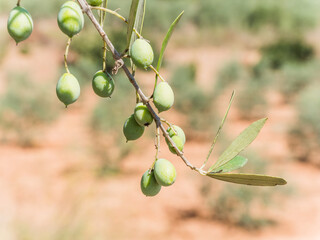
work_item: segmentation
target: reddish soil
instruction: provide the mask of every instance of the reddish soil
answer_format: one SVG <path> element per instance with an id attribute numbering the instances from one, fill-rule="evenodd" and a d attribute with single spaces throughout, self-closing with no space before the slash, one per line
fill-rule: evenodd
<path id="1" fill-rule="evenodd" d="M 276 187 L 275 191 L 279 193 L 277 204 L 262 210 L 262 215 L 275 220 L 278 224 L 251 231 L 212 219 L 200 189 L 206 179 L 186 167 L 181 160 L 163 148 L 161 156 L 172 160 L 177 169 L 177 181 L 172 187 L 164 188 L 155 198 L 146 198 L 140 191 L 140 176 L 151 164 L 155 153 L 153 142 L 146 138 L 139 140 L 132 152 L 121 161 L 121 173 L 100 178 L 95 175 L 96 160 L 92 158 L 89 148 L 91 138 L 87 123 L 89 114 L 98 100 L 88 88 L 82 95 L 78 105 L 71 106 L 62 113 L 57 121 L 46 127 L 37 139 L 38 148 L 22 148 L 10 143 L 0 143 L 0 239 L 6 240 L 25 239 L 154 239 L 222 239 L 298 240 L 302 239 L 315 240 L 320 239 L 320 170 L 312 166 L 295 162 L 291 159 L 284 135 L 288 119 L 295 115 L 291 107 L 282 103 L 281 97 L 270 93 L 269 121 L 251 148 L 270 159 L 270 167 L 268 173 L 284 177 L 288 182 L 287 186 Z M 62 65 L 61 58 L 64 50 L 57 45 L 47 41 L 38 42 L 35 35 L 28 43 L 33 45 L 29 54 L 25 56 L 20 53 L 11 40 L 5 57 L 0 66 L 0 83 L 4 80 L 8 71 L 13 70 L 12 65 L 17 66 L 38 81 L 48 74 L 56 76 L 58 67 Z M 211 76 L 218 71 L 225 61 L 232 59 L 239 59 L 247 63 L 254 62 L 259 57 L 255 52 L 238 49 L 231 51 L 226 47 L 212 48 L 188 49 L 170 48 L 166 59 L 170 62 L 176 61 L 181 63 L 194 62 L 199 65 L 199 83 L 203 86 L 212 81 Z M 200 166 L 211 143 L 190 141 L 185 145 L 185 154 L 194 165 Z M 231 136 L 235 137 L 250 122 L 238 120 L 236 112 L 231 112 L 226 128 Z M 222 187 L 228 184 L 216 181 L 217 195 Z M 149 73 L 140 73 L 144 80 L 152 77 Z M 4 25 L 0 23 L 0 32 L 5 32 Z M 183 121 L 183 116 L 179 119 L 170 119 L 176 122 Z M 144 85 L 148 90 L 151 86 L 144 81 Z M 229 95 L 222 98 L 228 99 Z"/>

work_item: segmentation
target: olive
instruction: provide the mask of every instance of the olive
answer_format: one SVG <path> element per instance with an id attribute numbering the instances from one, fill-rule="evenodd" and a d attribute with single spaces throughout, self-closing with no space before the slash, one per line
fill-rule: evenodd
<path id="1" fill-rule="evenodd" d="M 143 175 L 141 179 L 140 185 L 141 189 L 144 195 L 149 196 L 153 196 L 157 195 L 160 191 L 161 189 L 161 185 L 159 185 L 155 178 L 154 173 L 152 170 L 150 174 L 148 169 Z"/>
<path id="2" fill-rule="evenodd" d="M 159 113 L 163 111 L 169 110 L 172 106 L 174 102 L 174 94 L 172 89 L 168 83 L 166 82 L 160 82 L 156 87 L 153 96 L 153 101 L 155 105 L 159 112 Z"/>
<path id="3" fill-rule="evenodd" d="M 125 122 L 123 128 L 123 132 L 125 136 L 127 141 L 134 140 L 135 140 L 142 136 L 144 132 L 144 127 L 139 125 L 136 121 L 134 117 L 134 114 L 132 114 Z"/>
<path id="4" fill-rule="evenodd" d="M 84 17 L 81 9 L 77 3 L 72 1 L 66 1 L 61 7 L 59 11 L 57 19 L 59 28 L 60 28 L 62 32 L 69 36 L 71 38 L 82 30 L 84 25 Z"/>
<path id="5" fill-rule="evenodd" d="M 28 11 L 25 8 L 18 6 L 11 10 L 7 23 L 7 28 L 8 32 L 12 38 L 16 41 L 17 44 L 22 41 L 28 38 L 32 32 L 33 28 L 33 21 L 31 16 Z"/>
<path id="6" fill-rule="evenodd" d="M 75 77 L 75 76 L 69 73 L 64 73 L 59 80 L 56 87 L 56 93 L 60 101 L 64 103 L 66 106 L 76 101 L 78 98 L 80 94 L 80 86 L 78 81 Z"/>
<path id="7" fill-rule="evenodd" d="M 151 124 L 153 122 L 153 118 L 149 110 L 146 105 L 145 105 L 141 102 L 137 104 L 134 110 L 134 115 L 135 119 L 139 125 L 143 126 L 147 126 Z"/>
<path id="8" fill-rule="evenodd" d="M 92 6 L 100 6 L 103 0 L 87 0 L 88 4 Z"/>
<path id="9" fill-rule="evenodd" d="M 146 40 L 142 39 L 138 39 L 136 40 L 135 40 L 130 49 L 130 56 L 133 62 L 137 67 L 145 69 L 152 64 L 154 57 L 153 51 L 151 46 Z"/>
<path id="10" fill-rule="evenodd" d="M 114 90 L 115 84 L 113 79 L 109 73 L 106 73 L 102 71 L 99 71 L 95 73 L 95 74 L 92 81 L 92 86 L 94 91 L 98 96 L 103 97 L 110 97 Z"/>
<path id="11" fill-rule="evenodd" d="M 175 182 L 176 178 L 176 172 L 175 168 L 171 162 L 165 159 L 158 159 L 155 164 L 154 169 L 154 174 L 157 182 L 162 186 L 169 186 L 173 184 Z"/>

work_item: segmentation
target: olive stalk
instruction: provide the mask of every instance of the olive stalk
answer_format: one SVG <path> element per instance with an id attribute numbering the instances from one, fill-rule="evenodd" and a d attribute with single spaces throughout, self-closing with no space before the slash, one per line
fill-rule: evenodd
<path id="1" fill-rule="evenodd" d="M 18 0 L 17 2 L 17 6 L 21 6 L 20 5 L 21 0 Z"/>
<path id="2" fill-rule="evenodd" d="M 69 51 L 70 43 L 71 45 L 72 38 L 69 38 L 67 44 L 64 56 L 64 62 L 65 68 L 67 73 L 71 73 L 70 72 L 68 68 L 67 59 Z"/>
<path id="3" fill-rule="evenodd" d="M 132 75 L 122 59 L 120 54 L 115 48 L 108 36 L 100 25 L 97 20 L 93 14 L 89 5 L 85 0 L 77 0 L 82 10 L 88 17 L 100 35 L 106 43 L 112 54 L 115 61 L 115 67 L 114 71 L 116 71 L 121 68 L 122 68 L 130 82 L 136 90 L 140 97 L 142 101 L 148 108 L 156 123 L 156 126 L 159 127 L 163 135 L 171 144 L 175 150 L 177 154 L 184 162 L 189 168 L 196 171 L 202 175 L 206 175 L 207 172 L 192 165 L 184 155 L 177 147 L 173 140 L 170 137 L 164 126 L 162 124 L 159 117 L 151 106 L 149 102 L 149 98 L 143 93 L 140 87 L 137 83 L 133 75 Z"/>
<path id="4" fill-rule="evenodd" d="M 90 6 L 91 9 L 94 9 L 99 10 L 105 12 L 107 12 L 117 17 L 123 21 L 127 24 L 128 24 L 128 22 L 126 18 L 119 14 L 117 12 L 104 7 L 96 7 Z M 139 38 L 143 38 L 143 37 L 134 27 L 133 30 L 138 37 Z M 102 27 L 104 26 L 102 25 L 101 25 Z"/>
<path id="5" fill-rule="evenodd" d="M 158 127 L 156 127 L 156 133 L 155 142 L 155 146 L 156 150 L 155 159 L 152 164 L 150 168 L 149 167 L 149 172 L 150 174 L 153 168 L 154 170 L 154 166 L 157 160 L 158 160 L 158 156 L 160 151 L 160 128 Z"/>
<path id="6" fill-rule="evenodd" d="M 153 70 L 158 77 L 164 82 L 165 82 L 165 80 L 155 68 L 151 65 L 149 67 Z"/>
<path id="7" fill-rule="evenodd" d="M 125 22 L 126 23 L 128 23 L 127 19 L 123 17 L 123 16 L 119 14 L 115 11 L 111 10 L 107 8 L 95 6 L 92 6 L 89 8 L 98 10 L 102 11 L 107 12 L 119 18 Z"/>

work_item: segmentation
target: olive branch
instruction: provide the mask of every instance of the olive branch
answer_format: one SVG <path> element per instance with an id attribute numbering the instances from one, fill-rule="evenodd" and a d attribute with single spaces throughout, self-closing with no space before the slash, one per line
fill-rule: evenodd
<path id="1" fill-rule="evenodd" d="M 156 161 L 158 154 L 160 145 L 159 136 L 160 130 L 166 139 L 172 146 L 178 156 L 182 159 L 186 166 L 202 175 L 205 175 L 219 180 L 241 184 L 261 186 L 269 186 L 282 185 L 287 184 L 285 180 L 281 178 L 270 176 L 254 174 L 232 173 L 227 173 L 246 165 L 247 159 L 238 155 L 243 150 L 255 139 L 268 118 L 261 119 L 253 123 L 240 134 L 220 156 L 213 166 L 211 166 L 208 171 L 203 170 L 208 160 L 223 126 L 229 111 L 234 95 L 233 91 L 227 111 L 220 125 L 212 144 L 207 157 L 203 164 L 200 168 L 193 166 L 183 153 L 178 148 L 163 125 L 166 121 L 159 117 L 150 104 L 150 99 L 153 97 L 148 97 L 143 93 L 134 76 L 125 64 L 122 58 L 125 54 L 120 54 L 115 48 L 102 26 L 102 21 L 98 22 L 93 13 L 92 9 L 100 10 L 101 12 L 108 12 L 122 19 L 125 23 L 129 24 L 130 34 L 134 33 L 140 38 L 142 37 L 135 27 L 135 19 L 140 1 L 133 1 L 131 7 L 135 7 L 133 14 L 130 11 L 130 17 L 134 17 L 134 20 L 124 18 L 116 12 L 103 7 L 92 7 L 84 0 L 77 0 L 82 10 L 88 17 L 102 38 L 105 44 L 112 54 L 115 64 L 113 71 L 115 74 L 121 68 L 136 91 L 137 95 L 140 99 L 148 108 L 156 124 Z M 183 11 L 171 26 L 167 34 L 163 43 L 157 68 L 149 66 L 156 74 L 155 86 L 156 86 L 158 77 L 163 80 L 159 72 L 162 60 L 164 50 L 176 24 L 180 19 L 183 13 Z M 142 9 L 142 21 L 139 26 L 142 28 L 145 9 Z M 132 41 L 131 36 L 129 36 L 128 47 Z M 156 162 L 154 161 L 150 169 L 151 170 Z"/>

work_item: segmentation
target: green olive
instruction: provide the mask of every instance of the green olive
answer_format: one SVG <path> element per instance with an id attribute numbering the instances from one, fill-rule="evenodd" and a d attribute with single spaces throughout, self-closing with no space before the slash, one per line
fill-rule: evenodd
<path id="1" fill-rule="evenodd" d="M 58 25 L 62 32 L 69 36 L 71 38 L 82 30 L 84 25 L 84 17 L 81 9 L 77 3 L 72 1 L 66 1 L 61 7 L 57 17 Z"/>
<path id="2" fill-rule="evenodd" d="M 154 174 L 157 182 L 162 186 L 168 186 L 172 185 L 175 181 L 176 177 L 176 172 L 175 168 L 171 162 L 165 159 L 158 159 L 155 164 L 154 169 Z"/>
<path id="3" fill-rule="evenodd" d="M 110 97 L 114 90 L 115 84 L 113 79 L 109 73 L 106 73 L 102 71 L 99 71 L 95 73 L 95 74 L 92 81 L 92 86 L 94 91 L 98 96 L 103 97 Z"/>
<path id="4" fill-rule="evenodd" d="M 170 126 L 167 130 L 167 131 L 169 135 L 172 139 L 176 145 L 179 150 L 182 151 L 185 143 L 186 139 L 184 132 L 179 126 L 174 125 L 173 124 L 171 128 Z M 166 139 L 165 139 L 170 151 L 175 154 L 177 154 L 171 143 Z M 175 132 L 173 130 L 174 128 Z M 179 137 L 180 139 L 180 140 L 178 139 Z"/>
<path id="5" fill-rule="evenodd" d="M 66 106 L 76 101 L 78 98 L 80 94 L 80 86 L 78 81 L 73 75 L 69 73 L 64 73 L 61 77 L 58 82 L 56 88 L 56 93 L 60 101 L 64 103 Z"/>
<path id="6" fill-rule="evenodd" d="M 173 137 L 175 135 L 179 136 L 182 140 L 184 145 L 186 141 L 186 139 L 185 134 L 183 130 L 178 126 L 177 125 L 173 125 L 170 127 L 168 127 L 167 131 L 170 137 Z"/>
<path id="7" fill-rule="evenodd" d="M 127 141 L 134 140 L 135 140 L 142 136 L 144 132 L 144 127 L 139 125 L 136 121 L 134 117 L 134 114 L 132 114 L 125 122 L 123 128 L 123 132 L 125 136 Z"/>
<path id="8" fill-rule="evenodd" d="M 161 185 L 159 185 L 155 178 L 154 173 L 152 170 L 150 174 L 148 169 L 143 175 L 141 179 L 140 185 L 141 189 L 144 195 L 149 196 L 153 196 L 157 195 L 160 191 L 161 189 Z"/>
<path id="9" fill-rule="evenodd" d="M 88 4 L 92 6 L 100 6 L 103 0 L 87 0 Z"/>
<path id="10" fill-rule="evenodd" d="M 174 94 L 172 89 L 168 83 L 166 82 L 160 82 L 156 87 L 153 96 L 153 101 L 155 105 L 159 112 L 159 113 L 163 111 L 169 110 L 172 106 L 174 102 Z"/>
<path id="11" fill-rule="evenodd" d="M 183 140 L 178 136 L 174 135 L 176 136 L 172 136 L 171 138 L 172 140 L 180 151 L 182 151 L 184 146 Z M 170 142 L 166 139 L 166 141 L 169 147 L 169 149 L 172 153 L 177 154 L 174 148 Z"/>
<path id="12" fill-rule="evenodd" d="M 7 28 L 8 32 L 12 38 L 16 41 L 17 44 L 22 41 L 28 38 L 32 32 L 33 28 L 33 21 L 30 14 L 29 13 L 25 8 L 18 6 L 11 10 L 7 23 Z"/>
<path id="13" fill-rule="evenodd" d="M 142 39 L 137 39 L 132 45 L 130 49 L 130 56 L 133 62 L 137 67 L 145 69 L 152 64 L 154 57 L 153 51 L 151 46 L 146 40 Z"/>
<path id="14" fill-rule="evenodd" d="M 149 110 L 146 105 L 145 105 L 141 102 L 137 104 L 134 110 L 134 115 L 135 119 L 139 125 L 144 126 L 148 126 L 153 122 L 153 118 Z"/>

